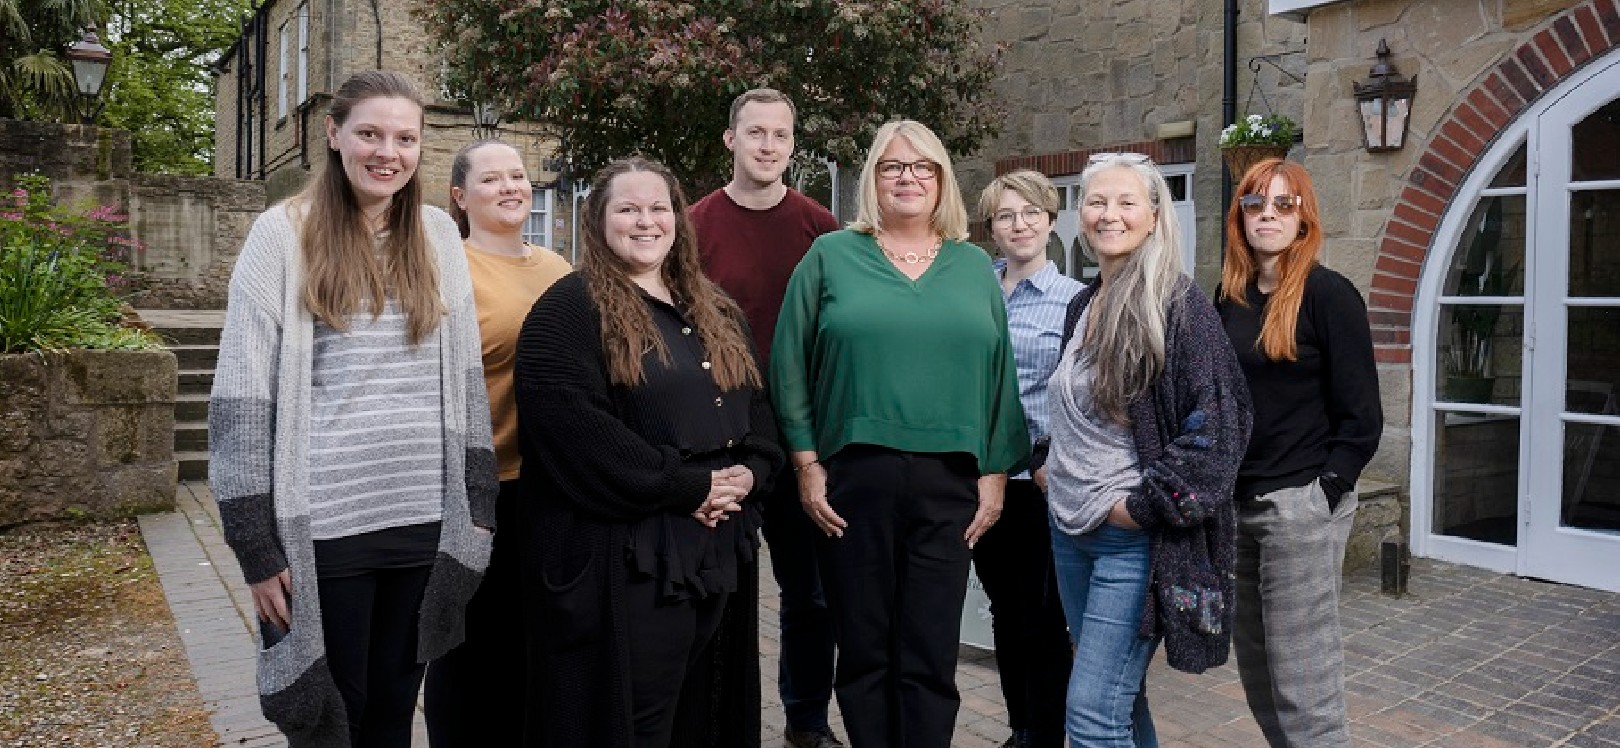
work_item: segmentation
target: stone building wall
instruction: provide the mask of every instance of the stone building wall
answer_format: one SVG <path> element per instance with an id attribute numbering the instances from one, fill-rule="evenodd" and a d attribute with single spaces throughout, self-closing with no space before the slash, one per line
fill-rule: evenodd
<path id="1" fill-rule="evenodd" d="M 326 158 L 325 121 L 333 92 L 351 73 L 380 68 L 401 72 L 411 79 L 426 102 L 420 174 L 426 202 L 442 207 L 448 206 L 448 177 L 455 152 L 474 139 L 471 116 L 461 104 L 449 100 L 442 84 L 443 62 L 413 11 L 420 6 L 419 0 L 336 0 L 308 3 L 307 97 L 301 102 L 290 101 L 287 118 L 276 119 L 280 28 L 288 23 L 296 48 L 297 0 L 273 0 L 264 11 L 269 42 L 266 49 L 265 132 L 264 159 L 260 160 L 257 122 L 254 127 L 254 160 L 250 178 L 258 178 L 262 169 L 267 197 L 272 203 L 297 193 Z M 217 80 L 216 174 L 234 176 L 237 112 L 235 69 L 243 62 L 234 55 L 224 62 Z M 542 185 L 557 182 L 558 176 L 549 157 L 556 151 L 556 140 L 531 123 L 501 123 L 500 137 L 522 150 L 531 180 Z M 570 232 L 553 227 L 554 244 L 565 245 Z M 569 221 L 567 200 L 559 195 L 557 215 Z M 295 48 L 289 53 L 289 64 L 296 64 Z"/>
<path id="2" fill-rule="evenodd" d="M 167 351 L 77 351 L 59 354 L 0 354 L 0 527 L 31 521 L 132 516 L 138 512 L 171 509 L 177 480 L 177 464 L 173 459 L 173 420 L 177 381 L 175 356 Z"/>
<path id="3" fill-rule="evenodd" d="M 1197 277 L 1210 286 L 1218 274 L 1220 237 L 1221 161 L 1217 146 L 1223 103 L 1222 54 L 1223 4 L 1222 0 L 1127 0 L 1107 4 L 1075 0 L 975 0 L 975 5 L 990 12 L 983 31 L 990 40 L 1008 45 L 1001 72 L 993 84 L 993 95 L 1007 114 L 1000 135 L 960 162 L 959 173 L 967 196 L 973 198 L 994 175 L 997 160 L 1094 149 L 1158 139 L 1158 125 L 1192 120 L 1196 123 L 1194 197 L 1199 218 L 1196 230 L 1199 249 Z M 1246 64 L 1251 57 L 1278 54 L 1277 65 L 1304 79 L 1304 24 L 1264 14 L 1265 0 L 1243 0 L 1237 29 L 1239 80 L 1236 103 L 1242 116 L 1254 79 Z M 1271 65 L 1260 64 L 1260 90 L 1253 94 L 1251 112 L 1264 113 L 1266 108 L 1301 119 L 1303 86 Z"/>
<path id="4" fill-rule="evenodd" d="M 1308 18 L 1308 63 L 1303 152 L 1295 153 L 1314 176 L 1323 205 L 1343 207 L 1324 211 L 1325 260 L 1369 293 L 1376 343 L 1406 343 L 1417 267 L 1392 272 L 1390 264 L 1379 264 L 1381 248 L 1392 231 L 1400 233 L 1413 212 L 1402 213 L 1403 220 L 1390 224 L 1404 193 L 1416 182 L 1415 170 L 1437 150 L 1482 152 L 1485 142 L 1458 143 L 1438 132 L 1458 103 L 1548 18 L 1577 4 L 1569 0 L 1363 0 L 1326 5 L 1312 10 Z M 1351 83 L 1365 79 L 1380 39 L 1386 40 L 1400 73 L 1418 78 L 1405 148 L 1396 152 L 1371 154 L 1364 151 Z M 1411 367 L 1409 349 L 1402 355 L 1379 355 L 1386 424 L 1383 440 L 1369 471 L 1406 483 L 1411 461 Z M 1445 207 L 1445 200 L 1434 200 L 1416 221 L 1432 227 Z M 1390 287 L 1402 288 L 1404 300 L 1388 297 Z M 1378 330 L 1385 324 L 1404 328 L 1396 333 Z M 1449 252 L 1451 247 L 1431 247 L 1430 251 Z"/>

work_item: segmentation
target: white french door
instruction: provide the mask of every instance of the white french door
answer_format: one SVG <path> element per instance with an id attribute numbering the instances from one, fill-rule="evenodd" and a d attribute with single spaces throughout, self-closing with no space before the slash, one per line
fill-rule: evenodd
<path id="1" fill-rule="evenodd" d="M 1617 51 L 1570 78 L 1508 127 L 1466 181 L 1436 237 L 1436 249 L 1423 273 L 1414 325 L 1412 520 L 1414 547 L 1420 554 L 1518 574 L 1620 592 L 1620 278 L 1620 55 Z"/>
<path id="2" fill-rule="evenodd" d="M 1530 134 L 1540 162 L 1532 197 L 1537 217 L 1534 286 L 1537 353 L 1531 359 L 1528 455 L 1529 490 L 1519 568 L 1521 574 L 1620 592 L 1620 340 L 1620 94 L 1620 61 L 1611 61 L 1607 69 L 1549 105 Z"/>

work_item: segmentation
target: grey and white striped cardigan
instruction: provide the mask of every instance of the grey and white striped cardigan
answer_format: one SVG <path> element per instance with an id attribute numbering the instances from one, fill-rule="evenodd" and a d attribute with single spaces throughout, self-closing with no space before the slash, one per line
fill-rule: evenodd
<path id="1" fill-rule="evenodd" d="M 250 583 L 267 579 L 286 567 L 291 573 L 291 629 L 281 641 L 258 654 L 257 684 L 263 713 L 286 734 L 292 748 L 346 748 L 349 743 L 344 706 L 325 661 L 308 498 L 313 317 L 302 301 L 302 262 L 297 224 L 285 202 L 269 209 L 255 221 L 230 278 L 226 320 L 210 403 L 210 486 L 219 506 L 225 536 Z M 422 604 L 417 658 L 424 662 L 446 652 L 464 639 L 463 612 L 488 562 L 492 534 L 473 527 L 494 528 L 497 484 L 474 298 L 457 227 L 441 210 L 424 206 L 422 217 L 430 250 L 437 256 L 440 293 L 447 311 L 439 337 L 444 418 L 444 497 L 441 540 Z"/>

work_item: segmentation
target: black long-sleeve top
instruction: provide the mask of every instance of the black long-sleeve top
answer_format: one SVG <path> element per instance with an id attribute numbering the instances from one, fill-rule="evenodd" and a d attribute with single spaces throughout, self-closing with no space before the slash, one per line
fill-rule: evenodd
<path id="1" fill-rule="evenodd" d="M 1378 447 L 1383 425 L 1379 388 L 1366 307 L 1359 292 L 1346 277 L 1319 264 L 1309 273 L 1296 327 L 1297 361 L 1271 361 L 1257 345 L 1268 297 L 1252 281 L 1245 290 L 1248 307 L 1222 299 L 1216 305 L 1247 379 L 1254 403 L 1254 427 L 1238 476 L 1236 496 L 1245 498 L 1306 484 L 1325 473 L 1335 473 L 1348 486 L 1353 486 Z"/>
<path id="2" fill-rule="evenodd" d="M 728 558 L 730 546 L 752 542 L 742 537 L 757 525 L 757 501 L 786 460 L 776 443 L 774 417 L 764 390 L 748 386 L 724 392 L 715 384 L 698 331 L 682 311 L 650 296 L 643 296 L 671 356 L 666 366 L 651 349 L 643 357 L 645 381 L 635 388 L 611 384 L 601 340 L 601 320 L 581 274 L 576 272 L 558 281 L 532 307 L 519 337 L 515 378 L 524 469 L 525 500 L 565 502 L 571 510 L 596 522 L 630 524 L 631 563 L 660 578 L 670 596 L 681 597 L 683 584 L 698 594 L 731 587 L 735 564 L 752 558 Z M 718 530 L 706 528 L 689 516 L 708 496 L 711 470 L 738 463 L 751 468 L 757 482 L 739 522 L 723 523 Z M 735 320 L 747 337 L 746 322 Z"/>

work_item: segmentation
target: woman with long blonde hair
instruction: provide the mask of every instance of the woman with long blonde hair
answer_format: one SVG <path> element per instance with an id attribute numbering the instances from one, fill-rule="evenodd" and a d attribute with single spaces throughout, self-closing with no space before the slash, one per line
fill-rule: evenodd
<path id="1" fill-rule="evenodd" d="M 1309 173 L 1297 163 L 1271 158 L 1252 167 L 1239 184 L 1225 221 L 1228 245 L 1217 306 L 1255 400 L 1253 435 L 1238 474 L 1237 617 L 1234 640 L 1246 701 L 1272 748 L 1304 746 L 1348 747 L 1338 598 L 1344 553 L 1358 503 L 1354 485 L 1377 449 L 1382 430 L 1382 411 L 1367 312 L 1359 292 L 1349 280 L 1319 263 L 1323 235 L 1319 206 Z"/>
<path id="2" fill-rule="evenodd" d="M 1059 590 L 1075 651 L 1067 698 L 1066 728 L 1071 745 L 1081 748 L 1147 748 L 1158 745 L 1144 689 L 1148 662 L 1162 639 L 1170 666 L 1194 673 L 1222 664 L 1227 657 L 1231 620 L 1232 486 L 1251 423 L 1249 397 L 1234 356 L 1208 298 L 1183 274 L 1179 258 L 1180 231 L 1163 176 L 1145 155 L 1096 154 L 1081 175 L 1081 242 L 1102 273 L 1068 305 L 1062 357 L 1049 383 L 1051 446 L 1046 464 L 1053 550 Z"/>
<path id="3" fill-rule="evenodd" d="M 259 685 L 263 710 L 295 746 L 410 746 L 414 707 L 426 662 L 460 643 L 462 609 L 476 588 L 489 554 L 496 490 L 488 406 L 479 361 L 479 334 L 466 262 L 455 225 L 442 211 L 422 206 L 418 171 L 423 125 L 422 103 L 410 81 L 396 72 L 370 71 L 353 75 L 336 91 L 326 123 L 327 160 L 303 192 L 258 217 L 234 268 L 210 408 L 210 484 L 219 505 L 226 540 L 238 556 L 260 619 Z"/>
<path id="4" fill-rule="evenodd" d="M 614 161 L 597 174 L 582 214 L 584 250 L 579 271 L 560 279 L 533 307 L 519 336 L 516 383 L 523 456 L 520 518 L 530 677 L 525 740 L 554 748 L 663 748 L 670 745 L 748 745 L 739 725 L 753 724 L 752 745 L 758 745 L 758 722 L 720 718 L 758 707 L 757 564 L 759 501 L 784 462 L 744 315 L 702 272 L 682 189 L 666 167 L 643 158 Z"/>

